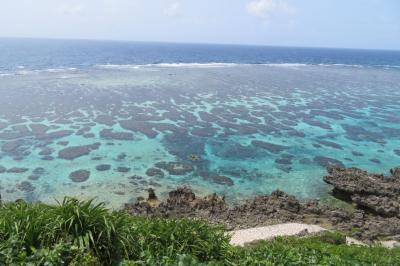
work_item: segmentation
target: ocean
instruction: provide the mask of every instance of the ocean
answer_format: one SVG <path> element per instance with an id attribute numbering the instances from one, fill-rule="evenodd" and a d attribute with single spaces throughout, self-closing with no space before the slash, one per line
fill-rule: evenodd
<path id="1" fill-rule="evenodd" d="M 23 39 L 0 39 L 0 192 L 3 200 L 17 200 L 52 202 L 66 196 L 97 199 L 117 208 L 146 194 L 148 188 L 153 187 L 161 198 L 166 196 L 168 191 L 178 186 L 190 186 L 200 195 L 216 192 L 224 195 L 233 202 L 281 189 L 302 199 L 325 198 L 330 188 L 321 180 L 328 166 L 335 165 L 354 167 L 386 174 L 391 167 L 400 165 L 400 51 L 391 51 L 226 45 L 67 40 Z"/>

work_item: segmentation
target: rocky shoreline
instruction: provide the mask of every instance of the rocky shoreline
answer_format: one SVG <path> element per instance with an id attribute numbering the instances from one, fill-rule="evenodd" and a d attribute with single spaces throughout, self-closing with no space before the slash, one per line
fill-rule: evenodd
<path id="1" fill-rule="evenodd" d="M 339 200 L 350 203 L 351 208 L 344 208 L 328 205 L 316 200 L 303 202 L 278 189 L 269 195 L 258 196 L 239 205 L 230 206 L 223 197 L 215 194 L 200 198 L 188 187 L 181 187 L 169 192 L 169 197 L 164 201 L 159 201 L 154 190 L 150 188 L 148 199 L 139 198 L 135 204 L 126 204 L 125 209 L 133 215 L 151 217 L 170 217 L 179 218 L 184 217 L 205 219 L 213 223 L 223 224 L 230 230 L 269 225 L 288 222 L 299 222 L 317 224 L 343 232 L 350 236 L 367 241 L 382 239 L 400 240 L 400 167 L 391 169 L 391 176 L 372 174 L 356 168 L 343 168 L 339 166 L 328 167 L 328 175 L 324 176 L 323 180 L 333 186 L 332 195 Z"/>

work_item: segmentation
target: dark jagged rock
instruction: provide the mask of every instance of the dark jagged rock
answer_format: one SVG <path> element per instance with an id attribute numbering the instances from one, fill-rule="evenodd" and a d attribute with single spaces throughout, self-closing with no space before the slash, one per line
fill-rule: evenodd
<path id="1" fill-rule="evenodd" d="M 111 165 L 107 164 L 99 164 L 101 165 L 97 165 L 96 168 L 97 171 L 107 171 L 111 169 Z"/>
<path id="2" fill-rule="evenodd" d="M 187 163 L 171 162 L 157 162 L 155 165 L 155 167 L 168 171 L 169 174 L 172 175 L 184 175 L 193 171 L 194 169 L 192 165 Z"/>
<path id="3" fill-rule="evenodd" d="M 79 157 L 86 155 L 88 155 L 90 152 L 99 148 L 101 144 L 99 143 L 93 143 L 95 144 L 79 146 L 68 147 L 59 151 L 58 156 L 59 158 L 69 160 L 73 160 Z"/>
<path id="4" fill-rule="evenodd" d="M 390 173 L 391 173 L 393 177 L 398 178 L 400 179 L 400 167 L 396 167 L 392 169 L 390 169 Z"/>
<path id="5" fill-rule="evenodd" d="M 76 170 L 78 171 L 71 172 L 69 176 L 72 181 L 75 182 L 83 182 L 89 179 L 90 175 L 90 171 L 88 170 Z"/>
<path id="6" fill-rule="evenodd" d="M 383 216 L 374 211 L 368 211 L 364 208 L 357 208 L 353 211 L 325 205 L 316 200 L 306 202 L 302 202 L 284 192 L 278 190 L 269 195 L 261 195 L 238 205 L 230 206 L 225 202 L 225 198 L 214 194 L 204 197 L 197 197 L 191 189 L 185 186 L 169 192 L 167 199 L 160 202 L 153 189 L 149 190 L 149 197 L 147 201 L 140 199 L 137 203 L 124 205 L 126 209 L 133 215 L 156 217 L 170 217 L 177 218 L 184 217 L 205 219 L 213 223 L 224 224 L 229 229 L 236 229 L 268 225 L 279 223 L 292 222 L 320 223 L 329 224 L 334 228 L 359 239 L 368 240 L 373 240 L 383 236 L 391 238 L 400 234 L 400 218 Z M 353 178 L 358 178 L 361 170 L 342 169 L 342 171 L 352 174 Z"/>
<path id="7" fill-rule="evenodd" d="M 126 204 L 125 208 L 131 213 L 135 215 L 142 215 L 160 217 L 199 217 L 206 218 L 211 216 L 214 214 L 218 215 L 223 213 L 227 208 L 224 198 L 219 197 L 215 194 L 202 198 L 197 198 L 190 188 L 185 187 L 181 187 L 169 192 L 169 196 L 166 201 L 159 202 L 154 190 L 150 189 L 148 190 L 149 194 L 147 201 L 140 201 L 134 204 Z M 157 202 L 156 207 L 152 207 L 155 201 Z"/>
<path id="8" fill-rule="evenodd" d="M 361 208 L 385 217 L 400 217 L 400 179 L 394 178 L 388 178 L 382 175 L 374 174 L 369 174 L 368 172 L 355 168 L 348 168 L 332 167 L 327 170 L 329 174 L 323 178 L 326 183 L 333 185 L 333 195 L 339 198 L 356 203 Z"/>

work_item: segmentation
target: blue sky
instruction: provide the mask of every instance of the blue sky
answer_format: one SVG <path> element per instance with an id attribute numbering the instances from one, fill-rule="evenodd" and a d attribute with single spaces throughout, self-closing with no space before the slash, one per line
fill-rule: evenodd
<path id="1" fill-rule="evenodd" d="M 268 45 L 327 47 L 390 49 L 400 49 L 400 0 L 395 0 L 0 0 L 0 37 L 35 37 L 60 38 L 100 39 L 208 43 L 222 43 Z"/>

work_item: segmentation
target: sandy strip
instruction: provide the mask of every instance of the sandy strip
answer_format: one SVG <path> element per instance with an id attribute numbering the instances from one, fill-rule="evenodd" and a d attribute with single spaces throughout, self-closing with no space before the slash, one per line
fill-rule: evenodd
<path id="1" fill-rule="evenodd" d="M 271 239 L 278 236 L 287 236 L 296 235 L 307 230 L 307 233 L 315 233 L 327 230 L 317 225 L 313 225 L 296 223 L 286 223 L 284 224 L 280 224 L 262 227 L 258 227 L 247 229 L 232 231 L 232 236 L 230 244 L 238 246 L 242 246 L 247 243 L 253 242 L 259 240 L 266 240 Z"/>

